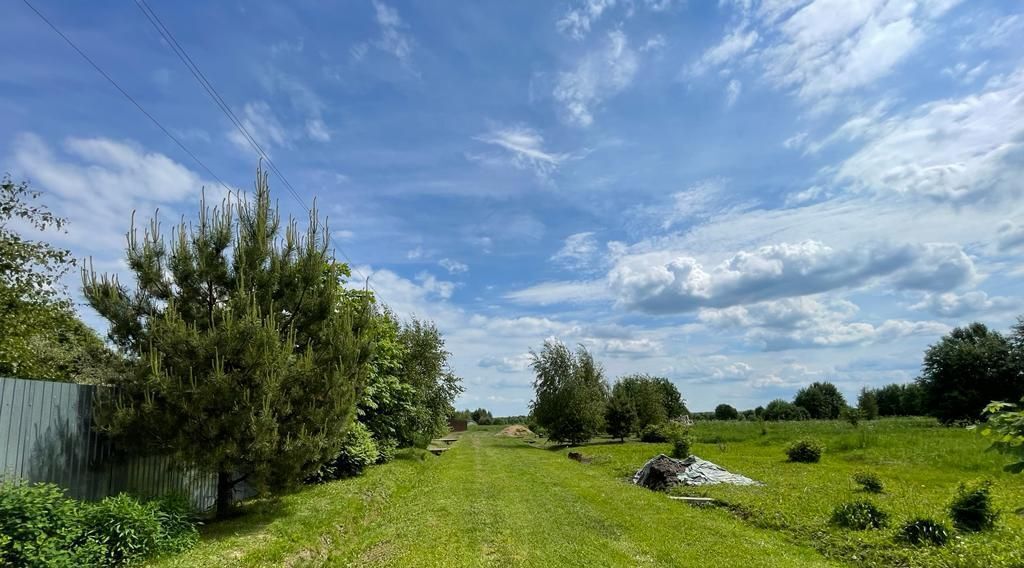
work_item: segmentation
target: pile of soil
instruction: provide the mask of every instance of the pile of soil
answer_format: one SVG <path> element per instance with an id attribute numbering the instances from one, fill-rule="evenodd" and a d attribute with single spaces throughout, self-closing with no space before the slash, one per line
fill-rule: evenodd
<path id="1" fill-rule="evenodd" d="M 761 485 L 760 483 L 744 476 L 730 472 L 718 465 L 695 456 L 690 456 L 684 460 L 676 459 L 660 454 L 646 463 L 633 477 L 634 484 L 640 485 L 656 491 L 665 491 L 677 485 L 696 486 L 722 484 L 747 485 Z"/>
<path id="2" fill-rule="evenodd" d="M 508 426 L 495 435 L 498 435 L 496 436 L 526 438 L 524 437 L 534 437 L 536 436 L 530 429 L 523 425 L 516 424 Z"/>

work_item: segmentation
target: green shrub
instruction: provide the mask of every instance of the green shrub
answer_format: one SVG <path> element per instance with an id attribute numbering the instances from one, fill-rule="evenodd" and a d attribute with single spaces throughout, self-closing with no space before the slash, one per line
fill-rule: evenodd
<path id="1" fill-rule="evenodd" d="M 888 515 L 869 500 L 861 500 L 842 504 L 835 508 L 832 514 L 831 523 L 840 527 L 857 530 L 874 529 L 885 527 L 888 521 Z"/>
<path id="2" fill-rule="evenodd" d="M 915 545 L 928 544 L 938 546 L 942 546 L 948 541 L 949 535 L 948 529 L 942 523 L 926 518 L 918 518 L 907 522 L 901 526 L 897 537 L 902 541 Z"/>
<path id="3" fill-rule="evenodd" d="M 175 553 L 190 549 L 199 542 L 198 521 L 196 513 L 187 497 L 179 494 L 171 494 L 152 501 L 155 507 L 157 519 L 161 526 L 161 535 L 158 547 L 160 553 Z"/>
<path id="4" fill-rule="evenodd" d="M 368 466 L 376 463 L 381 455 L 370 431 L 360 422 L 354 421 L 350 426 L 343 439 L 343 445 L 337 457 L 321 467 L 311 480 L 317 482 L 327 481 L 360 475 Z"/>
<path id="5" fill-rule="evenodd" d="M 679 459 L 684 459 L 690 456 L 691 442 L 689 435 L 684 435 L 676 438 L 672 441 L 673 447 L 671 457 Z"/>
<path id="6" fill-rule="evenodd" d="M 382 439 L 375 439 L 379 455 L 376 461 L 377 464 L 382 464 L 387 463 L 393 460 L 398 450 L 398 442 L 393 438 L 384 438 Z"/>
<path id="7" fill-rule="evenodd" d="M 861 471 L 854 474 L 853 477 L 854 482 L 861 486 L 864 491 L 872 493 L 883 493 L 883 485 L 879 477 L 875 473 Z"/>
<path id="8" fill-rule="evenodd" d="M 994 525 L 998 515 L 993 506 L 991 496 L 992 481 L 986 480 L 969 485 L 962 482 L 959 486 L 957 492 L 949 508 L 951 517 L 954 525 L 958 530 L 972 532 L 982 531 L 990 528 Z"/>
<path id="9" fill-rule="evenodd" d="M 84 506 L 82 517 L 84 528 L 83 538 L 85 543 L 103 547 L 102 564 L 110 566 L 119 566 L 128 564 L 137 559 L 153 556 L 160 552 L 164 539 L 164 533 L 158 514 L 158 506 L 154 503 L 141 503 L 131 495 L 120 494 L 113 497 L 108 497 L 97 503 Z"/>
<path id="10" fill-rule="evenodd" d="M 807 439 L 803 439 L 795 442 L 787 448 L 786 452 L 790 462 L 811 463 L 816 463 L 820 460 L 824 447 L 815 441 Z"/>
<path id="11" fill-rule="evenodd" d="M 640 433 L 640 438 L 641 442 L 650 443 L 659 443 L 670 442 L 688 435 L 688 430 L 682 423 L 673 421 L 667 421 L 656 424 L 650 425 L 643 428 Z"/>
<path id="12" fill-rule="evenodd" d="M 0 566 L 48 567 L 53 566 L 73 566 L 78 564 L 71 545 L 78 539 L 80 531 L 76 503 L 65 496 L 63 490 L 52 484 L 29 484 L 18 481 L 0 480 Z"/>

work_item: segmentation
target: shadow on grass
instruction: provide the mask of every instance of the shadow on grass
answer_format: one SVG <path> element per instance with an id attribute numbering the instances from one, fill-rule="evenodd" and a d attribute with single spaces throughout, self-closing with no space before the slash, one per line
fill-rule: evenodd
<path id="1" fill-rule="evenodd" d="M 239 504 L 223 519 L 212 519 L 206 520 L 201 528 L 202 539 L 213 542 L 228 538 L 247 536 L 261 532 L 271 523 L 278 518 L 292 514 L 292 508 L 279 496 L 258 498 Z"/>

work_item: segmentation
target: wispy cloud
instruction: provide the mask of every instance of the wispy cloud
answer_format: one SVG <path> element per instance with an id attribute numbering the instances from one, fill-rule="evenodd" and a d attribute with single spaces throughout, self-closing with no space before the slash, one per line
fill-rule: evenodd
<path id="1" fill-rule="evenodd" d="M 540 177 L 546 178 L 556 171 L 562 163 L 571 158 L 571 154 L 552 152 L 544 148 L 544 138 L 536 131 L 526 126 L 518 125 L 507 127 L 498 127 L 485 134 L 475 137 L 477 141 L 500 147 L 505 151 L 504 159 L 500 158 L 496 160 L 485 156 L 470 155 L 469 157 L 478 161 L 495 161 L 499 163 L 509 162 L 516 167 L 523 169 L 531 169 Z"/>
<path id="2" fill-rule="evenodd" d="M 626 89 L 631 85 L 639 66 L 639 59 L 636 53 L 630 46 L 626 34 L 619 29 L 609 33 L 602 47 L 584 56 L 573 70 L 560 73 L 552 96 L 562 105 L 565 120 L 570 124 L 585 127 L 593 124 L 595 111 L 605 100 Z"/>

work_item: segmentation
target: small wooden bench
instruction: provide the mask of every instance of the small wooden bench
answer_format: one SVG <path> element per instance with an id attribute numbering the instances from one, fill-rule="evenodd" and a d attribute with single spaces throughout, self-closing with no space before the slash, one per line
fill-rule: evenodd
<path id="1" fill-rule="evenodd" d="M 427 450 L 435 455 L 439 456 L 444 452 L 448 450 L 450 448 L 427 448 Z"/>
<path id="2" fill-rule="evenodd" d="M 450 445 L 455 442 L 458 441 L 458 438 L 443 438 L 438 441 L 440 441 L 445 443 L 448 445 Z"/>

